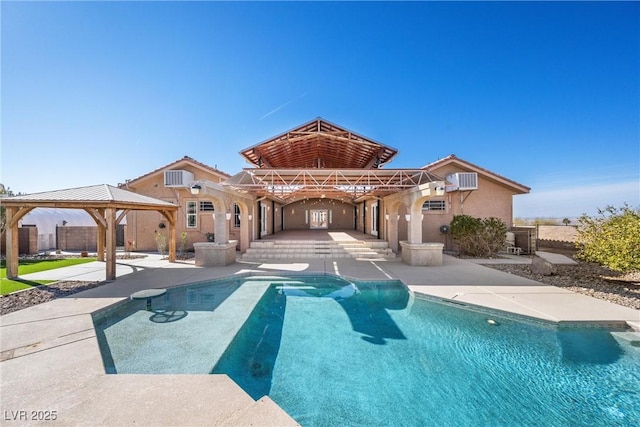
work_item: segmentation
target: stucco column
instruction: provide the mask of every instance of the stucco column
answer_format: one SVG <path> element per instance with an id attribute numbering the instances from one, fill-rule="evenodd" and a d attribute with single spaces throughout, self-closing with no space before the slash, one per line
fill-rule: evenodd
<path id="1" fill-rule="evenodd" d="M 245 253 L 250 243 L 249 234 L 251 229 L 251 225 L 249 220 L 249 216 L 245 209 L 242 209 L 241 214 L 240 240 L 240 252 Z"/>
<path id="2" fill-rule="evenodd" d="M 216 211 L 214 214 L 215 220 L 215 224 L 214 228 L 215 232 L 215 243 L 228 243 L 229 230 L 228 221 L 226 218 L 226 212 L 220 212 Z"/>
<path id="3" fill-rule="evenodd" d="M 417 203 L 413 203 L 410 208 L 410 220 L 408 226 L 408 242 L 412 244 L 422 243 L 422 205 Z"/>
<path id="4" fill-rule="evenodd" d="M 389 214 L 389 219 L 385 222 L 387 222 L 388 232 L 388 243 L 393 252 L 397 254 L 398 252 L 398 228 L 399 222 L 397 213 L 392 213 L 394 214 Z"/>

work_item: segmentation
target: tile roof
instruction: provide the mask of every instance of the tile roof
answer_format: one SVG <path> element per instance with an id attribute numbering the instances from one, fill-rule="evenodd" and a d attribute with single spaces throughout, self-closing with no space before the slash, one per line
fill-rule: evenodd
<path id="1" fill-rule="evenodd" d="M 194 165 L 200 167 L 213 173 L 221 175 L 225 178 L 230 178 L 231 175 L 220 170 L 214 167 L 209 166 L 190 157 L 185 155 L 184 157 L 154 170 L 137 177 L 133 179 L 127 180 L 127 183 L 133 183 L 140 180 L 160 172 L 161 171 L 169 169 L 178 164 L 185 161 Z M 127 184 L 118 184 L 123 187 Z"/>

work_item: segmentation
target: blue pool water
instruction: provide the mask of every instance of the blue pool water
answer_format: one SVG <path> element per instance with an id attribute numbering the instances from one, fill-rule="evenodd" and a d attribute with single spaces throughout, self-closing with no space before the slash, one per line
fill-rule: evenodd
<path id="1" fill-rule="evenodd" d="M 637 333 L 596 328 L 558 327 L 513 316 L 506 316 L 413 296 L 400 282 L 349 282 L 329 276 L 312 277 L 252 277 L 170 290 L 164 299 L 154 300 L 154 312 L 145 311 L 144 302 L 133 301 L 94 318 L 107 372 L 116 373 L 226 373 L 255 399 L 268 395 L 303 426 L 330 425 L 367 425 L 508 426 L 519 425 L 570 426 L 640 426 L 640 350 Z"/>

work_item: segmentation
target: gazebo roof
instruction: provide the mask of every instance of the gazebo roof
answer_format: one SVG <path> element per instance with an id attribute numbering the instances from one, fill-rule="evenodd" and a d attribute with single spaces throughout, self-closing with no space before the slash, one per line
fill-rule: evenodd
<path id="1" fill-rule="evenodd" d="M 98 185 L 50 191 L 2 198 L 2 204 L 8 206 L 35 207 L 82 208 L 115 207 L 119 209 L 166 209 L 170 210 L 178 207 L 171 203 L 105 184 Z"/>
<path id="2" fill-rule="evenodd" d="M 397 150 L 329 122 L 321 118 L 317 118 L 296 128 L 243 150 L 239 153 L 251 163 L 261 168 L 321 168 L 340 169 L 344 168 L 365 169 L 375 169 L 389 162 L 397 154 Z"/>

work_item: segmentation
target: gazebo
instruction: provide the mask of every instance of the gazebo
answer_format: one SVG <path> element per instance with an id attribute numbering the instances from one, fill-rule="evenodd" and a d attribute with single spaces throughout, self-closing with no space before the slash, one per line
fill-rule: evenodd
<path id="1" fill-rule="evenodd" d="M 106 280 L 116 280 L 115 262 L 116 240 L 116 226 L 124 217 L 129 210 L 146 210 L 157 211 L 166 218 L 169 226 L 169 262 L 175 262 L 176 254 L 176 219 L 178 207 L 172 203 L 135 193 L 105 184 L 99 185 L 60 190 L 2 198 L 1 203 L 6 209 L 6 256 L 7 278 L 16 278 L 18 274 L 19 253 L 18 242 L 18 226 L 20 219 L 35 208 L 45 207 L 67 209 L 84 209 L 96 222 L 98 231 L 97 242 L 97 256 L 99 261 L 105 261 L 106 252 Z"/>

